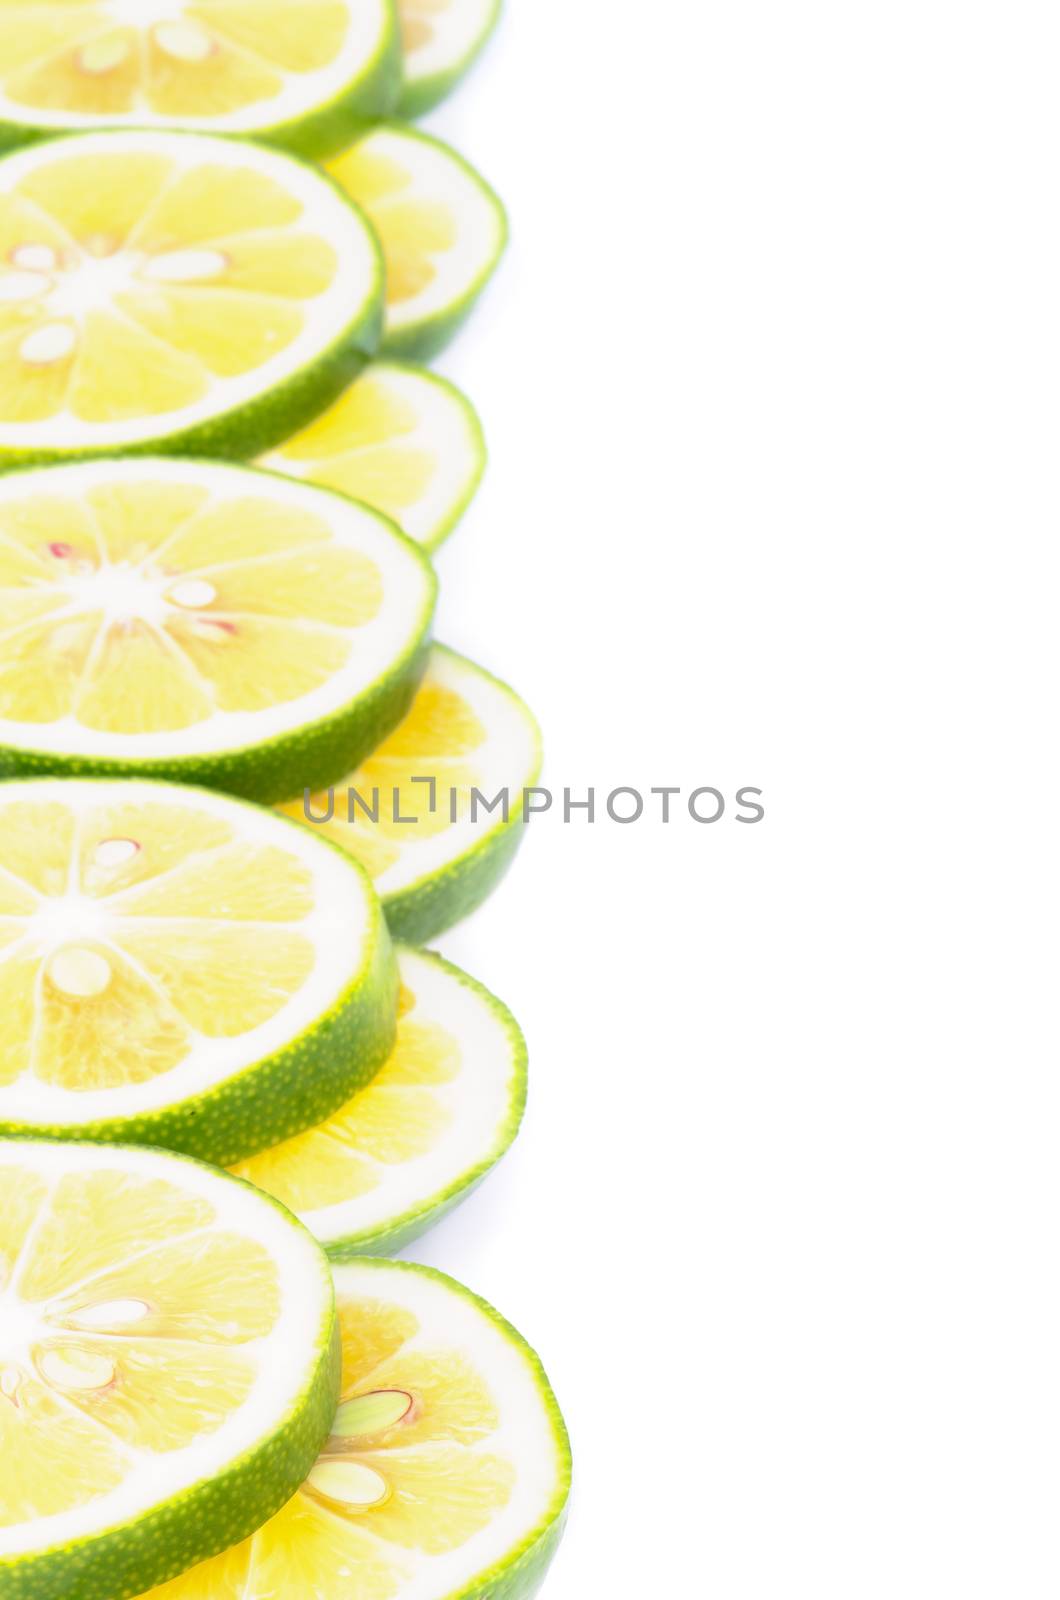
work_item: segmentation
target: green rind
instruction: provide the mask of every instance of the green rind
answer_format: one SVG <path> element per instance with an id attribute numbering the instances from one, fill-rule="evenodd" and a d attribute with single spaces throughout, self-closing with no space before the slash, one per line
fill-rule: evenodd
<path id="1" fill-rule="evenodd" d="M 464 491 L 437 522 L 429 535 L 415 541 L 427 554 L 433 554 L 448 538 L 456 528 L 478 492 L 488 465 L 489 453 L 483 424 L 475 407 L 467 396 L 452 382 L 425 368 L 408 362 L 392 361 L 387 365 L 407 371 L 444 392 L 454 403 L 461 413 L 474 449 L 475 469 Z"/>
<path id="2" fill-rule="evenodd" d="M 466 321 L 495 273 L 509 241 L 510 231 L 506 209 L 493 188 L 469 162 L 448 144 L 407 126 L 383 123 L 378 131 L 388 128 L 406 138 L 418 140 L 439 150 L 460 168 L 491 205 L 498 222 L 498 240 L 494 252 L 460 296 L 443 308 L 400 329 L 392 330 L 385 326 L 379 354 L 383 358 L 414 362 L 428 362 L 448 346 Z"/>
<path id="3" fill-rule="evenodd" d="M 325 1121 L 370 1081 L 394 1049 L 399 978 L 390 935 L 378 901 L 365 874 L 350 857 L 326 839 L 321 842 L 360 872 L 369 891 L 370 925 L 360 966 L 331 1008 L 291 1043 L 210 1089 L 181 1102 L 129 1117 L 100 1119 L 71 1126 L 0 1121 L 0 1137 L 155 1146 L 220 1166 L 231 1166 Z M 302 825 L 277 813 L 279 822 L 295 828 Z"/>
<path id="4" fill-rule="evenodd" d="M 405 81 L 398 104 L 397 113 L 400 117 L 412 119 L 420 117 L 443 101 L 453 90 L 476 62 L 494 32 L 502 10 L 501 0 L 495 0 L 483 30 L 460 59 L 447 69 L 424 77 Z"/>
<path id="5" fill-rule="evenodd" d="M 312 168 L 318 178 L 329 184 L 365 223 L 376 263 L 372 286 L 362 305 L 329 346 L 283 381 L 267 388 L 257 397 L 192 425 L 167 432 L 161 420 L 158 433 L 138 442 L 79 447 L 68 450 L 42 447 L 18 448 L 0 443 L 0 470 L 117 456 L 174 455 L 245 462 L 270 450 L 311 422 L 337 399 L 377 352 L 383 331 L 385 267 L 377 236 L 347 192 L 322 169 Z M 166 138 L 218 137 L 165 129 Z M 287 151 L 275 151 L 276 155 L 309 167 L 313 164 Z M 91 131 L 133 134 L 137 130 L 103 127 Z M 35 143 L 58 143 L 79 137 L 76 133 Z M 0 152 L 0 162 L 19 151 Z"/>
<path id="6" fill-rule="evenodd" d="M 286 1420 L 272 1434 L 211 1478 L 192 1486 L 151 1511 L 102 1534 L 81 1539 L 36 1555 L 0 1561 L 0 1593 L 4 1600 L 131 1600 L 249 1537 L 285 1504 L 304 1482 L 332 1428 L 341 1388 L 341 1350 L 339 1325 L 333 1297 L 329 1319 L 321 1331 L 319 1359 Z M 302 1232 L 308 1232 L 277 1200 L 254 1191 Z M 242 1180 L 219 1174 L 234 1183 Z"/>
<path id="7" fill-rule="evenodd" d="M 170 125 L 163 122 L 151 128 L 151 132 L 190 131 L 213 137 L 257 140 L 309 160 L 323 160 L 339 151 L 375 122 L 395 112 L 402 92 L 402 55 L 400 29 L 394 0 L 387 7 L 387 23 L 375 52 L 341 91 L 326 102 L 296 118 L 239 132 L 199 125 Z M 88 122 L 78 127 L 27 124 L 0 118 L 0 154 L 51 138 L 95 130 Z M 119 123 L 111 126 L 131 129 L 136 125 Z"/>
<path id="8" fill-rule="evenodd" d="M 511 1049 L 512 1087 L 507 1117 L 498 1129 L 489 1151 L 444 1189 L 394 1217 L 389 1223 L 339 1238 L 320 1241 L 332 1261 L 341 1262 L 364 1256 L 388 1256 L 400 1251 L 427 1232 L 471 1195 L 507 1153 L 517 1136 L 525 1110 L 527 1095 L 528 1053 L 524 1035 L 510 1009 L 479 982 L 432 950 L 415 952 L 438 967 L 475 995 L 502 1025 Z"/>
<path id="9" fill-rule="evenodd" d="M 542 1362 L 523 1336 L 488 1302 L 446 1274 L 418 1264 L 399 1261 L 384 1261 L 366 1257 L 357 1262 L 358 1268 L 408 1272 L 436 1280 L 478 1308 L 512 1346 L 516 1347 L 534 1375 L 535 1384 L 550 1423 L 559 1465 L 559 1485 L 543 1518 L 508 1554 L 461 1589 L 452 1591 L 444 1600 L 529 1600 L 540 1588 L 565 1532 L 573 1474 L 571 1445 L 566 1425 Z"/>
<path id="10" fill-rule="evenodd" d="M 318 720 L 243 747 L 191 756 L 136 760 L 57 753 L 0 744 L 0 779 L 52 776 L 69 777 L 143 778 L 200 786 L 269 805 L 291 800 L 304 792 L 326 789 L 360 764 L 407 715 L 425 671 L 431 647 L 429 634 L 438 590 L 437 578 L 423 548 L 372 507 L 366 508 L 388 523 L 395 537 L 412 552 L 426 579 L 428 597 L 412 642 L 384 674 L 346 706 Z M 312 492 L 350 503 L 349 497 L 312 483 Z M 243 470 L 291 480 L 283 475 L 248 466 Z"/>

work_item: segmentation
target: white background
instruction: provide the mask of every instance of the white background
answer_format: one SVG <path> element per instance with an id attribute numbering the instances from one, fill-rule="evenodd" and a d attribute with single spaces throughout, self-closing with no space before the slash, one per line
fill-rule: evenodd
<path id="1" fill-rule="evenodd" d="M 493 449 L 488 485 L 442 559 L 440 636 L 514 682 L 542 718 L 551 785 L 761 785 L 769 811 L 761 826 L 536 824 L 512 876 L 479 916 L 438 942 L 514 1007 L 531 1041 L 531 1109 L 517 1150 L 467 1207 L 408 1253 L 451 1271 L 497 1303 L 540 1349 L 571 1423 L 579 1473 L 571 1527 L 544 1598 L 1054 1600 L 1060 1584 L 1060 1297 L 1057 1290 L 1060 1165 L 1055 1039 L 1057 394 L 1060 387 L 1060 25 L 1048 3 L 652 0 L 512 0 L 501 35 L 458 97 L 428 121 L 490 176 L 511 208 L 515 244 L 475 321 L 441 363 L 481 408 Z"/>

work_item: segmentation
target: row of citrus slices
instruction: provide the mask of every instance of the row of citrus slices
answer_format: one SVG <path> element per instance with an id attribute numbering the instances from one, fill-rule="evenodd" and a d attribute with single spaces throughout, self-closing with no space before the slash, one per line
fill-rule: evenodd
<path id="1" fill-rule="evenodd" d="M 471 1192 L 515 1138 L 526 1094 L 526 1045 L 507 1008 L 464 973 L 418 947 L 479 904 L 505 869 L 522 835 L 521 796 L 540 770 L 540 738 L 528 709 L 503 683 L 430 639 L 436 584 L 428 559 L 473 496 L 485 459 L 478 419 L 451 385 L 403 361 L 428 359 L 452 337 L 493 270 L 506 238 L 504 211 L 482 180 L 446 146 L 385 117 L 427 110 L 468 66 L 494 23 L 491 0 L 0 0 L 0 320 L 0 778 L 0 1375 L 0 1590 L 6 1600 L 303 1600 L 523 1600 L 537 1590 L 562 1531 L 571 1472 L 567 1435 L 543 1370 L 522 1339 L 485 1304 L 440 1274 L 387 1259 Z"/>

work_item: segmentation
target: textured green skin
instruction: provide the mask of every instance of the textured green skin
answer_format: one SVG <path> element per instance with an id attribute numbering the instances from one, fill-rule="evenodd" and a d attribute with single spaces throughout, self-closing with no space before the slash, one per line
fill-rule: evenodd
<path id="1" fill-rule="evenodd" d="M 334 784 L 365 759 L 408 713 L 426 667 L 430 648 L 429 632 L 437 595 L 437 579 L 422 547 L 390 523 L 394 535 L 413 553 L 427 580 L 428 598 L 413 642 L 386 673 L 350 703 L 327 717 L 244 747 L 212 753 L 138 761 L 40 751 L 0 743 L 0 780 L 21 777 L 137 777 L 190 784 L 215 789 L 263 804 L 279 803 Z M 314 492 L 348 502 L 348 498 L 313 484 Z M 247 475 L 283 476 L 247 466 Z"/>
<path id="2" fill-rule="evenodd" d="M 393 937 L 403 942 L 419 945 L 431 940 L 473 912 L 490 896 L 510 867 L 526 832 L 522 817 L 513 813 L 511 820 L 451 864 L 402 890 L 383 897 L 383 905 Z"/>
<path id="3" fill-rule="evenodd" d="M 0 1121 L 0 1137 L 39 1138 L 155 1146 L 227 1167 L 325 1121 L 373 1077 L 394 1049 L 399 978 L 391 940 L 375 893 L 370 894 L 371 920 L 363 964 L 331 1008 L 300 1036 L 281 1049 L 207 1091 L 180 1102 L 134 1116 L 58 1126 Z M 348 867 L 352 862 L 339 848 L 323 840 Z M 302 825 L 278 814 L 278 821 L 294 828 Z"/>
<path id="4" fill-rule="evenodd" d="M 561 1412 L 542 1363 L 523 1337 L 487 1302 L 444 1273 L 417 1264 L 364 1258 L 357 1265 L 384 1271 L 404 1271 L 433 1278 L 478 1307 L 512 1345 L 516 1346 L 534 1373 L 539 1392 L 548 1415 L 560 1465 L 559 1485 L 544 1518 L 523 1540 L 489 1570 L 476 1576 L 468 1585 L 447 1595 L 444 1600 L 528 1600 L 539 1591 L 565 1531 L 572 1478 L 572 1460 L 569 1436 Z"/>
<path id="5" fill-rule="evenodd" d="M 440 149 L 464 172 L 489 201 L 497 216 L 500 226 L 497 247 L 493 255 L 459 298 L 440 310 L 400 329 L 384 328 L 380 354 L 384 357 L 415 362 L 428 362 L 449 344 L 467 319 L 497 268 L 508 242 L 509 226 L 506 211 L 498 196 L 477 171 L 449 145 L 402 124 L 394 123 L 391 128 L 406 138 L 415 139 Z"/>
<path id="6" fill-rule="evenodd" d="M 142 441 L 61 448 L 13 448 L 0 443 L 0 472 L 19 467 L 102 457 L 164 454 L 244 461 L 270 450 L 328 409 L 377 351 L 383 329 L 385 268 L 378 242 L 370 229 L 376 267 L 370 292 L 329 346 L 282 382 L 265 389 L 260 395 L 194 424 L 167 432 L 164 418 L 158 419 L 158 431 Z M 342 188 L 321 169 L 313 168 L 317 176 L 330 184 L 352 210 L 359 211 Z M 167 138 L 199 138 L 197 134 L 165 130 Z M 294 162 L 300 159 L 288 152 L 275 152 Z M 126 131 L 103 128 L 95 131 Z"/>
<path id="7" fill-rule="evenodd" d="M 492 1147 L 478 1162 L 436 1195 L 395 1217 L 387 1224 L 337 1239 L 320 1241 L 333 1261 L 340 1262 L 364 1256 L 388 1256 L 396 1253 L 424 1234 L 470 1196 L 507 1152 L 517 1136 L 526 1107 L 528 1054 L 524 1036 L 510 1010 L 485 987 L 435 952 L 418 952 L 474 993 L 501 1023 L 510 1041 L 514 1083 L 507 1117 L 497 1133 Z"/>
<path id="8" fill-rule="evenodd" d="M 342 1351 L 335 1302 L 317 1345 L 318 1358 L 283 1427 L 239 1457 L 222 1472 L 191 1487 L 129 1523 L 36 1555 L 0 1560 L 0 1593 L 4 1600 L 128 1600 L 175 1577 L 246 1538 L 284 1506 L 306 1478 L 329 1435 L 340 1396 Z M 302 1227 L 279 1202 L 261 1196 L 296 1227 Z"/>
<path id="9" fill-rule="evenodd" d="M 460 60 L 447 70 L 405 83 L 398 106 L 397 114 L 404 118 L 414 119 L 434 108 L 451 93 L 476 61 L 494 31 L 501 13 L 501 0 L 495 0 L 485 27 Z"/>
<path id="10" fill-rule="evenodd" d="M 394 111 L 402 90 L 402 50 L 396 7 L 391 2 L 387 25 L 377 49 L 354 79 L 334 98 L 297 118 L 237 134 L 211 128 L 206 120 L 193 131 L 220 137 L 250 138 L 279 147 L 310 160 L 323 160 L 348 145 L 366 127 Z M 87 122 L 79 129 L 29 125 L 0 118 L 0 152 L 72 132 L 90 130 Z M 171 131 L 165 124 L 151 131 Z M 176 131 L 189 124 L 175 124 Z"/>

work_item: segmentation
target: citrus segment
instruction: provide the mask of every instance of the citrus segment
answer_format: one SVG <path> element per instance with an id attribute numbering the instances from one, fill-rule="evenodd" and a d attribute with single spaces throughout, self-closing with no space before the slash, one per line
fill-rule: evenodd
<path id="1" fill-rule="evenodd" d="M 463 657 L 436 644 L 420 689 L 406 718 L 360 767 L 329 789 L 280 808 L 320 832 L 360 861 L 373 879 L 395 936 L 418 944 L 430 939 L 480 904 L 506 869 L 524 834 L 524 790 L 536 782 L 541 762 L 540 736 L 530 711 L 512 690 Z"/>
<path id="2" fill-rule="evenodd" d="M 8 1018 L 0 1058 L 0 1126 L 4 1131 L 131 1138 L 230 1160 L 275 1143 L 275 1130 L 300 1131 L 343 1102 L 376 1069 L 392 1044 L 396 974 L 376 902 L 364 878 L 320 842 L 269 814 L 218 796 L 156 784 L 58 779 L 8 783 L 0 791 L 0 987 Z"/>
<path id="3" fill-rule="evenodd" d="M 0 1585 L 5 1595 L 75 1600 L 163 1580 L 251 1532 L 301 1481 L 323 1444 L 337 1403 L 333 1291 L 324 1258 L 302 1228 L 257 1193 L 206 1167 L 152 1150 L 28 1141 L 0 1141 L 0 1194 L 20 1196 L 5 1223 L 0 1259 Z M 232 1296 L 234 1280 L 246 1293 Z"/>
<path id="4" fill-rule="evenodd" d="M 383 295 L 377 245 L 363 218 L 315 170 L 276 151 L 194 134 L 108 131 L 42 143 L 0 158 L 0 459 L 39 459 L 149 448 L 156 443 L 226 455 L 251 454 L 283 437 L 329 403 L 359 367 L 377 340 Z"/>
<path id="5" fill-rule="evenodd" d="M 398 961 L 401 980 L 397 1035 L 393 1052 L 372 1082 L 322 1125 L 240 1164 L 234 1171 L 281 1200 L 302 1219 L 334 1258 L 394 1252 L 411 1242 L 468 1195 L 506 1151 L 518 1130 L 526 1094 L 526 1047 L 517 1025 L 505 1007 L 472 979 L 437 956 L 400 947 Z"/>
<path id="6" fill-rule="evenodd" d="M 507 240 L 507 225 L 503 206 L 484 180 L 446 144 L 394 123 L 371 130 L 331 163 L 328 170 L 347 194 L 365 211 L 380 237 L 386 265 L 386 315 L 383 351 L 390 355 L 425 360 L 438 353 L 455 334 L 495 270 Z"/>
<path id="7" fill-rule="evenodd" d="M 417 117 L 441 102 L 470 67 L 490 36 L 500 13 L 500 0 L 398 0 L 404 56 L 404 88 L 399 108 L 401 116 Z"/>
<path id="8" fill-rule="evenodd" d="M 484 471 L 486 456 L 481 427 L 468 401 L 452 385 L 425 370 L 382 362 L 371 365 L 332 407 L 306 429 L 263 458 L 261 465 L 337 490 L 373 506 L 393 519 L 407 535 L 429 550 L 435 549 L 454 527 L 473 496 Z"/>
<path id="9" fill-rule="evenodd" d="M 423 557 L 382 519 L 338 496 L 248 469 L 160 460 L 80 464 L 15 475 L 0 485 L 0 583 L 6 618 L 0 624 L 0 770 L 108 769 L 187 777 L 278 799 L 302 788 L 325 762 L 328 777 L 338 776 L 352 751 L 370 749 L 405 711 L 422 667 L 422 641 L 433 605 L 434 579 Z"/>
<path id="10" fill-rule="evenodd" d="M 540 1584 L 561 1536 L 570 1481 L 570 1453 L 562 1420 L 541 1365 L 519 1336 L 483 1302 L 437 1272 L 403 1263 L 364 1260 L 337 1268 L 335 1277 L 343 1339 L 341 1399 L 330 1438 L 299 1493 L 245 1545 L 156 1591 L 150 1600 L 265 1600 L 295 1594 L 334 1600 L 476 1600 L 503 1593 L 507 1600 L 528 1600 Z"/>
<path id="11" fill-rule="evenodd" d="M 8 0 L 0 17 L 0 143 L 19 142 L 43 131 L 76 131 L 100 122 L 149 128 L 175 126 L 215 132 L 253 134 L 318 157 L 337 147 L 350 132 L 390 110 L 399 91 L 400 47 L 391 0 L 76 0 Z"/>

